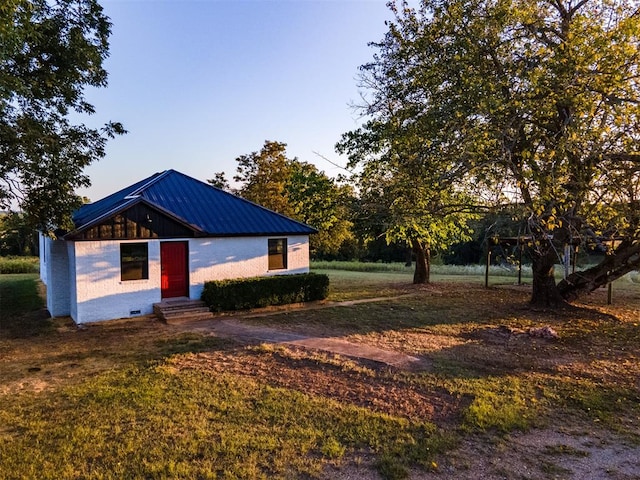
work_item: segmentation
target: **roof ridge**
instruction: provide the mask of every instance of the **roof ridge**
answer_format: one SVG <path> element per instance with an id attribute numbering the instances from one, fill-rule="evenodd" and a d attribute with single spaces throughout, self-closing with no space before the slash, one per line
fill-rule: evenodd
<path id="1" fill-rule="evenodd" d="M 170 169 L 159 173 L 154 176 L 146 183 L 134 191 L 125 196 L 124 199 L 127 200 L 138 198 L 143 191 L 157 182 L 168 174 L 174 170 Z"/>

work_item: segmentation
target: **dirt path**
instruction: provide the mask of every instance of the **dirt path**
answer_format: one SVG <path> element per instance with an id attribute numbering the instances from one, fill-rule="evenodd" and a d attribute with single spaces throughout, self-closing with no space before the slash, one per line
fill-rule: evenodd
<path id="1" fill-rule="evenodd" d="M 244 342 L 254 342 L 284 344 L 328 352 L 352 358 L 363 359 L 384 364 L 396 368 L 414 371 L 428 368 L 428 364 L 422 359 L 399 352 L 381 349 L 376 347 L 347 341 L 340 337 L 327 337 L 309 336 L 282 331 L 278 329 L 247 324 L 243 323 L 242 319 L 235 318 L 231 319 L 220 319 L 183 325 L 182 328 L 203 333 L 210 333 L 221 337 L 232 338 Z"/>
<path id="2" fill-rule="evenodd" d="M 321 302 L 309 304 L 298 304 L 291 306 L 278 307 L 238 314 L 231 317 L 188 323 L 177 325 L 179 329 L 203 333 L 209 333 L 222 337 L 231 338 L 244 342 L 254 342 L 283 344 L 323 351 L 348 357 L 376 362 L 396 368 L 413 371 L 423 370 L 429 368 L 429 363 L 422 359 L 395 351 L 387 350 L 368 345 L 348 341 L 341 337 L 333 337 L 311 336 L 287 332 L 271 327 L 265 327 L 244 323 L 243 319 L 257 318 L 279 314 L 284 311 L 299 310 L 314 310 L 342 306 L 347 307 L 360 304 L 377 302 L 401 298 L 407 294 L 390 297 L 379 297 L 337 302 Z"/>

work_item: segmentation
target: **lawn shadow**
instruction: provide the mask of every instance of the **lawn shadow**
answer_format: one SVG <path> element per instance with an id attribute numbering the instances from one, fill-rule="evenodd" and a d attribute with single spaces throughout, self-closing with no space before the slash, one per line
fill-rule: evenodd
<path id="1" fill-rule="evenodd" d="M 509 317 L 517 316 L 526 306 L 522 293 L 517 292 L 514 301 L 508 298 L 513 293 L 492 288 L 486 289 L 474 284 L 434 284 L 414 286 L 409 293 L 405 284 L 399 296 L 355 302 L 351 301 L 281 312 L 253 312 L 237 313 L 232 316 L 249 324 L 281 328 L 287 331 L 323 337 L 376 334 L 383 334 L 390 331 L 404 331 L 428 329 L 462 329 L 466 326 L 496 323 Z"/>
<path id="2" fill-rule="evenodd" d="M 53 330 L 53 323 L 47 309 L 40 309 L 34 311 L 21 314 L 4 314 L 0 315 L 0 339 L 24 339 L 49 333 Z"/>
<path id="3" fill-rule="evenodd" d="M 4 275 L 0 284 L 0 339 L 12 339 L 27 338 L 40 335 L 51 331 L 53 326 L 48 312 L 44 306 L 44 301 L 37 275 Z"/>
<path id="4" fill-rule="evenodd" d="M 48 319 L 49 329 L 39 329 L 37 334 L 29 336 L 24 328 L 11 338 L 0 336 L 0 376 L 3 380 L 0 393 L 14 393 L 26 391 L 39 391 L 82 381 L 89 377 L 116 369 L 135 366 L 144 367 L 163 361 L 175 355 L 208 351 L 232 352 L 242 347 L 235 341 L 202 334 L 178 332 L 152 317 L 112 321 L 86 325 L 79 329 L 70 317 Z"/>
<path id="5" fill-rule="evenodd" d="M 585 345 L 610 358 L 628 358 L 640 343 L 640 328 L 617 317 L 615 309 L 607 311 L 586 305 L 572 305 L 558 309 L 541 309 L 529 305 L 529 290 L 521 287 L 505 286 L 487 288 L 474 284 L 436 284 L 425 287 L 417 286 L 409 296 L 403 286 L 403 296 L 364 303 L 353 303 L 316 309 L 306 309 L 260 315 L 252 313 L 238 319 L 249 325 L 263 326 L 297 334 L 323 338 L 342 337 L 354 342 L 370 343 L 383 349 L 396 350 L 425 359 L 433 364 L 434 371 L 453 376 L 474 377 L 519 374 L 523 372 L 556 372 L 559 366 L 575 361 L 584 361 Z M 529 335 L 529 330 L 550 327 L 559 333 L 559 339 L 547 339 Z"/>

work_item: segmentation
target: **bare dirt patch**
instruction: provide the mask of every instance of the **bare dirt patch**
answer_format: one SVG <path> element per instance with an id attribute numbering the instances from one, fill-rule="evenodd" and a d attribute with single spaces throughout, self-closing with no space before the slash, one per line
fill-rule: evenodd
<path id="1" fill-rule="evenodd" d="M 557 429 L 553 428 L 536 429 L 525 433 L 515 433 L 498 440 L 479 437 L 465 439 L 459 449 L 447 456 L 439 466 L 437 475 L 425 474 L 415 475 L 411 478 L 437 478 L 447 480 L 468 480 L 477 479 L 494 480 L 515 479 L 620 480 L 640 479 L 640 447 L 595 426 L 584 425 L 579 427 Z"/>
<path id="2" fill-rule="evenodd" d="M 606 305 L 600 291 L 583 303 L 560 311 L 530 308 L 527 303 L 528 292 L 523 287 L 483 289 L 476 286 L 440 285 L 433 287 L 402 288 L 403 297 L 360 307 L 356 310 L 342 309 L 320 315 L 306 311 L 248 318 L 248 324 L 267 325 L 288 332 L 323 336 L 340 335 L 349 340 L 420 356 L 440 367 L 482 378 L 508 376 L 561 383 L 566 382 L 566 393 L 572 398 L 567 405 L 584 413 L 566 416 L 566 411 L 558 410 L 528 432 L 501 435 L 463 434 L 461 446 L 438 460 L 435 471 L 412 471 L 409 478 L 470 479 L 576 479 L 617 480 L 640 479 L 640 448 L 635 441 L 640 433 L 640 418 L 624 419 L 630 410 L 616 418 L 616 407 L 606 403 L 616 400 L 618 388 L 625 389 L 621 410 L 640 398 L 640 307 L 634 294 L 618 297 L 616 305 Z M 229 369 L 235 373 L 261 379 L 270 384 L 357 405 L 393 415 L 433 421 L 443 428 L 458 428 L 462 414 L 472 399 L 403 378 L 399 375 L 364 363 L 345 365 L 346 360 L 325 355 L 321 361 L 310 352 L 288 348 L 270 351 L 246 349 L 232 359 L 210 352 L 180 359 L 181 368 Z M 360 458 L 326 474 L 328 478 L 362 479 L 379 477 L 367 461 Z M 587 384 L 593 386 L 592 399 L 588 390 L 572 391 L 573 386 L 583 388 Z M 530 335 L 530 330 L 558 333 L 550 336 Z M 553 402 L 564 404 L 564 398 L 554 398 Z M 617 433 L 616 420 L 624 433 Z"/>
<path id="3" fill-rule="evenodd" d="M 469 399 L 454 397 L 443 389 L 434 389 L 412 382 L 410 378 L 397 373 L 374 362 L 356 361 L 327 353 L 310 352 L 303 348 L 287 347 L 275 347 L 263 345 L 258 347 L 245 347 L 229 353 L 221 352 L 205 352 L 177 357 L 172 361 L 176 367 L 208 372 L 213 375 L 221 371 L 253 378 L 275 387 L 281 387 L 370 409 L 375 411 L 416 420 L 428 420 L 444 426 L 458 419 L 461 409 Z"/>

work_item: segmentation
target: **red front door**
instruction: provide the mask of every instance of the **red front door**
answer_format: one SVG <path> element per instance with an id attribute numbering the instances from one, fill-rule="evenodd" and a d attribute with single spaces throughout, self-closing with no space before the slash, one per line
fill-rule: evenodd
<path id="1" fill-rule="evenodd" d="M 162 298 L 184 297 L 188 296 L 187 246 L 187 242 L 161 242 L 161 292 Z"/>

